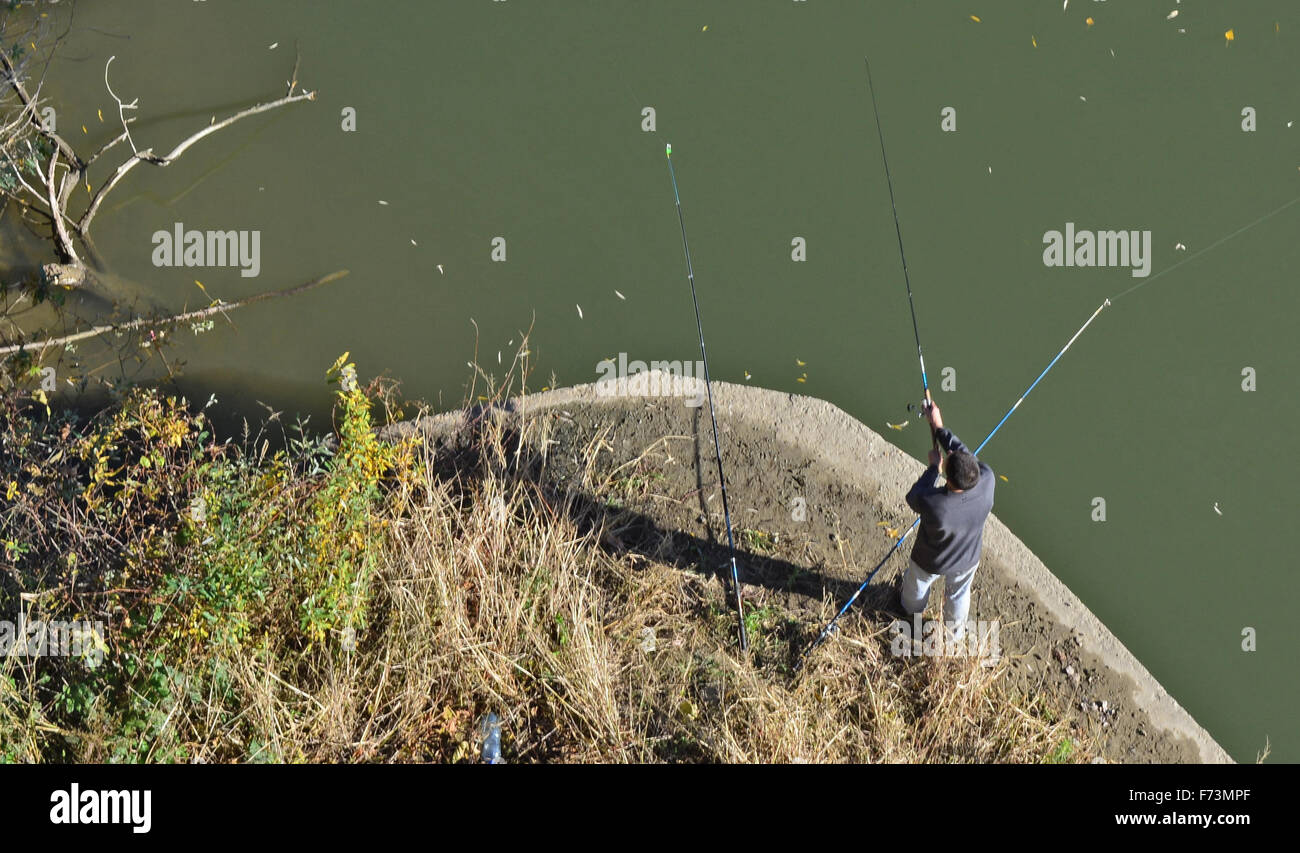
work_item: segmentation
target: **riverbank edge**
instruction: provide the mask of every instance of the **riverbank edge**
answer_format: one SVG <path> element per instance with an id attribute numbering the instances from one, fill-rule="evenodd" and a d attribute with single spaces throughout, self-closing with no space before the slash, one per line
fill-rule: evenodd
<path id="1" fill-rule="evenodd" d="M 774 448 L 785 444 L 800 448 L 858 489 L 903 495 L 925 467 L 831 402 L 812 397 L 718 381 L 711 384 L 721 431 L 727 422 L 745 422 L 770 429 Z M 1193 744 L 1202 763 L 1232 763 L 1232 759 L 1083 602 L 994 514 L 985 525 L 985 555 L 1002 561 L 1013 581 L 1028 591 L 1055 622 L 1081 636 L 1084 649 L 1093 654 L 1117 676 L 1127 676 L 1134 686 L 1130 700 L 1146 713 L 1152 725 Z M 629 389 L 626 379 L 585 384 L 533 393 L 511 399 L 503 408 L 525 417 L 574 406 L 594 407 L 625 402 L 648 386 L 660 395 L 691 396 L 703 388 L 685 388 L 679 377 L 665 378 Z M 381 438 L 395 438 L 419 433 L 428 438 L 452 435 L 465 423 L 465 410 L 456 410 L 391 425 L 381 430 Z"/>

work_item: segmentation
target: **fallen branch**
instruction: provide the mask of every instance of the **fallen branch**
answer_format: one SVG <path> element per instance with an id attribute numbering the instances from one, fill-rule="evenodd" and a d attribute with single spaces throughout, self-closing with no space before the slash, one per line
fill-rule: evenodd
<path id="1" fill-rule="evenodd" d="M 7 355 L 32 348 L 38 349 L 43 353 L 46 349 L 100 335 L 106 332 L 122 332 L 205 318 L 259 302 L 298 294 L 349 275 L 349 270 L 342 269 L 290 288 L 264 292 L 229 303 L 218 301 L 208 307 L 161 318 L 140 318 L 123 323 L 103 325 L 69 335 L 21 344 L 0 347 L 0 355 Z"/>
<path id="2" fill-rule="evenodd" d="M 36 108 L 38 102 L 28 94 L 19 77 L 18 71 L 4 51 L 0 51 L 0 66 L 3 70 L 10 86 L 17 95 L 23 107 L 23 111 L 28 115 L 28 121 L 37 132 L 51 141 L 63 155 L 64 159 L 79 171 L 85 166 L 69 143 L 54 131 L 47 128 L 41 119 Z"/>
<path id="3" fill-rule="evenodd" d="M 104 71 L 104 80 L 107 91 L 117 104 L 119 117 L 127 140 L 130 144 L 134 154 L 138 156 L 139 152 L 129 132 L 128 122 L 124 111 L 138 109 L 138 97 L 129 104 L 125 104 L 113 91 L 109 83 L 108 72 L 111 62 L 115 59 L 115 55 L 110 57 L 106 63 Z"/>
<path id="4" fill-rule="evenodd" d="M 55 189 L 55 174 L 60 154 L 57 150 L 51 155 L 46 183 L 55 231 L 60 246 L 68 261 L 78 266 L 83 265 L 75 250 L 74 244 L 64 221 L 64 206 L 60 202 L 60 192 Z M 67 186 L 67 175 L 65 175 L 63 187 Z"/>
<path id="5" fill-rule="evenodd" d="M 110 57 L 104 68 L 104 82 L 109 95 L 116 103 L 123 132 L 99 148 L 88 160 L 81 158 L 67 141 L 45 125 L 38 113 L 39 97 L 31 95 L 23 84 L 18 70 L 7 54 L 0 50 L 0 68 L 21 105 L 18 122 L 25 122 L 54 146 L 49 169 L 38 169 L 45 192 L 27 183 L 15 163 L 13 170 L 24 187 L 39 204 L 51 206 L 49 214 L 55 225 L 54 241 L 62 261 L 80 266 L 84 264 L 78 256 L 69 230 L 63 221 L 70 223 L 77 236 L 90 248 L 89 235 L 91 224 L 104 199 L 135 166 L 142 162 L 166 167 L 202 139 L 245 118 L 300 101 L 315 101 L 316 92 L 303 89 L 298 85 L 298 70 L 300 58 L 296 58 L 285 96 L 272 101 L 258 104 L 211 123 L 183 140 L 163 156 L 155 154 L 152 148 L 138 149 L 128 127 L 136 119 L 127 117 L 126 111 L 138 109 L 138 98 L 129 103 L 124 102 L 112 89 L 108 77 L 109 67 L 115 57 Z M 72 190 L 85 184 L 89 190 L 87 175 L 90 165 L 106 152 L 125 140 L 133 152 L 93 194 L 85 211 L 74 221 L 67 211 Z M 55 183 L 54 170 L 60 156 L 68 171 L 59 183 Z"/>
<path id="6" fill-rule="evenodd" d="M 124 137 L 133 147 L 133 155 L 121 164 L 110 179 L 95 193 L 87 209 L 77 223 L 77 230 L 84 239 L 88 233 L 91 223 L 105 197 L 135 166 L 142 162 L 164 167 L 171 164 L 187 150 L 205 137 L 242 119 L 302 100 L 315 100 L 316 92 L 304 90 L 295 95 L 292 89 L 296 84 L 296 62 L 293 81 L 289 92 L 285 96 L 274 101 L 258 104 L 213 123 L 185 139 L 164 156 L 155 155 L 152 149 L 137 150 L 127 128 L 128 120 L 123 113 L 123 109 L 137 109 L 138 98 L 129 104 L 124 104 L 108 85 L 108 66 L 115 57 L 110 57 L 105 67 L 105 84 L 110 94 L 119 106 L 119 116 L 122 122 L 124 134 L 96 153 L 95 157 Z"/>

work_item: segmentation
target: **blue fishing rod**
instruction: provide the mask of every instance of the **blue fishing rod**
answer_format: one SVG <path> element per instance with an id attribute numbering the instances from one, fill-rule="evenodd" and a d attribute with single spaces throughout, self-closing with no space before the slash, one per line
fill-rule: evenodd
<path id="1" fill-rule="evenodd" d="M 796 672 L 800 670 L 809 655 L 822 644 L 836 631 L 839 619 L 851 608 L 871 582 L 874 577 L 921 522 L 919 515 L 909 528 L 904 532 L 817 638 L 801 655 L 794 668 Z M 1103 310 L 1112 303 L 1108 297 L 1093 313 L 1011 407 L 973 453 L 977 456 L 1019 407 L 1027 397 Z"/>
<path id="2" fill-rule="evenodd" d="M 929 388 L 913 295 L 905 255 L 900 223 L 897 211 L 892 179 L 888 165 L 883 132 L 870 71 L 869 61 L 864 59 L 873 109 L 877 127 L 880 146 L 893 215 L 913 326 L 922 382 L 925 405 L 932 405 L 932 400 Z M 938 441 L 936 432 L 931 425 L 932 446 L 938 450 Z"/>
<path id="3" fill-rule="evenodd" d="M 747 651 L 748 644 L 742 600 L 725 480 L 721 458 L 719 440 L 701 319 L 681 204 L 671 157 L 671 144 L 666 144 L 666 155 L 673 185 L 676 208 L 681 232 L 689 282 L 695 313 L 705 379 L 718 474 L 720 484 L 730 559 L 731 583 L 734 594 L 737 613 L 740 650 Z"/>

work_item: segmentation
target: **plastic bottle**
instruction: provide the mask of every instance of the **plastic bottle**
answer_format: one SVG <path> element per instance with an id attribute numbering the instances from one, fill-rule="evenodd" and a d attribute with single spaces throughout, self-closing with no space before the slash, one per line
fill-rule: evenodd
<path id="1" fill-rule="evenodd" d="M 480 719 L 479 726 L 479 731 L 482 744 L 480 758 L 483 763 L 494 764 L 502 764 L 500 737 L 500 721 L 496 714 L 490 712 Z"/>

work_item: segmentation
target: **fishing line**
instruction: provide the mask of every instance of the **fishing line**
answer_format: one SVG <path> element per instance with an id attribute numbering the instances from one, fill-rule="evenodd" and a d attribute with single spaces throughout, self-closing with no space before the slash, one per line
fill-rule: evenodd
<path id="1" fill-rule="evenodd" d="M 924 361 L 915 306 L 905 254 L 890 171 L 888 165 L 884 139 L 870 71 L 869 60 L 864 59 L 873 109 L 876 122 L 882 157 L 888 187 L 900 254 L 907 292 L 919 362 L 924 396 L 927 403 L 932 403 Z M 932 445 L 938 450 L 938 441 L 936 432 L 931 425 Z"/>
<path id="2" fill-rule="evenodd" d="M 871 582 L 874 577 L 906 539 L 917 527 L 922 519 L 918 516 L 911 525 L 898 539 L 854 593 L 827 625 L 818 637 L 803 653 L 794 668 L 797 673 L 808 656 L 823 643 L 837 628 L 837 622 L 852 606 Z M 1111 304 L 1111 300 L 1107 298 L 1069 340 L 1007 412 L 974 452 L 976 457 L 1046 375 L 1103 310 Z"/>
<path id="3" fill-rule="evenodd" d="M 682 210 L 671 155 L 671 144 L 666 145 L 666 155 L 670 171 L 690 286 L 697 324 L 715 450 L 730 557 L 731 582 L 737 611 L 740 648 L 746 652 L 748 645 L 731 521 L 717 429 L 704 336 Z"/>
<path id="4" fill-rule="evenodd" d="M 1159 272 L 1147 279 L 1120 293 L 1115 299 L 1117 300 L 1142 287 L 1151 283 L 1160 277 L 1191 261 L 1269 219 L 1300 201 L 1300 195 L 1267 214 L 1244 226 L 1187 257 L 1181 261 Z"/>

